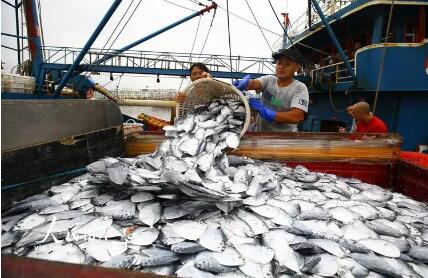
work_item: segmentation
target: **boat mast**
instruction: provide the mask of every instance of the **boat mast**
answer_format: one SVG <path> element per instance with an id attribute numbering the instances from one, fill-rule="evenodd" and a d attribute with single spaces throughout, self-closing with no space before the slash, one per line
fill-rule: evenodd
<path id="1" fill-rule="evenodd" d="M 284 26 L 283 31 L 284 29 L 283 42 L 282 48 L 286 48 L 286 44 L 288 43 L 288 29 L 290 25 L 289 14 L 288 12 L 284 13 L 281 13 L 281 14 L 284 18 L 284 23 L 283 21 Z"/>
<path id="2" fill-rule="evenodd" d="M 23 0 L 26 21 L 27 23 L 27 31 L 28 43 L 32 64 L 32 74 L 36 79 L 36 84 L 39 86 L 43 81 L 43 74 L 41 74 L 41 66 L 43 62 L 44 58 L 43 59 L 42 44 L 40 34 L 40 27 L 38 19 L 38 15 L 35 0 Z"/>

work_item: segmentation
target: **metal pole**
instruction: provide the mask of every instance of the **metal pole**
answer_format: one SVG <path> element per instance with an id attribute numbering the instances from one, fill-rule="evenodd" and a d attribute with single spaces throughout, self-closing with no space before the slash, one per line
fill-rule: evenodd
<path id="1" fill-rule="evenodd" d="M 312 15 L 311 0 L 308 0 L 308 29 L 311 30 L 312 28 Z"/>
<path id="2" fill-rule="evenodd" d="M 28 46 L 32 63 L 32 75 L 36 80 L 37 93 L 41 93 L 42 91 L 44 75 L 44 71 L 40 68 L 43 62 L 42 44 L 39 32 L 40 27 L 39 25 L 36 4 L 36 0 L 22 0 L 23 5 L 24 5 L 27 29 Z"/>
<path id="3" fill-rule="evenodd" d="M 54 93 L 53 98 L 57 98 L 60 93 L 69 79 L 73 75 L 74 71 L 81 61 L 91 46 L 102 30 L 110 18 L 118 7 L 122 1 L 123 0 L 115 0 L 115 1 L 105 15 L 87 42 L 82 50 L 76 58 L 74 62 L 70 67 L 65 75 L 56 89 Z"/>
<path id="4" fill-rule="evenodd" d="M 20 40 L 19 35 L 20 37 L 19 26 L 19 19 L 18 8 L 19 10 L 18 4 L 18 0 L 15 0 L 15 9 L 16 25 L 17 45 L 17 49 L 18 65 L 22 64 L 21 63 L 21 62 L 20 51 L 21 53 L 20 46 Z"/>
<path id="5" fill-rule="evenodd" d="M 284 27 L 283 42 L 283 46 L 281 47 L 286 48 L 286 45 L 288 41 L 287 39 L 288 37 L 288 32 L 289 22 L 288 13 L 281 13 L 282 16 L 283 14 L 284 19 L 284 23 L 283 21 Z"/>
<path id="6" fill-rule="evenodd" d="M 24 36 L 15 35 L 7 33 L 1 32 L 1 36 L 2 35 L 10 37 L 18 38 L 23 39 L 21 38 L 26 39 L 28 38 Z"/>
<path id="7" fill-rule="evenodd" d="M 345 54 L 330 25 L 326 19 L 323 12 L 322 11 L 316 0 L 312 0 L 312 2 L 319 15 L 322 21 L 325 26 L 328 33 L 332 41 L 336 47 L 347 69 L 353 80 L 357 80 L 354 72 L 350 64 L 348 59 Z"/>
<path id="8" fill-rule="evenodd" d="M 156 36 L 177 26 L 197 16 L 201 15 L 207 11 L 218 8 L 217 7 L 217 5 L 214 1 L 212 5 L 205 8 L 176 22 L 165 27 L 153 33 L 122 48 L 113 52 L 112 54 L 107 54 L 103 57 L 100 59 L 96 60 L 93 64 L 95 65 L 103 63 L 117 55 L 136 46 L 137 45 L 142 43 Z"/>

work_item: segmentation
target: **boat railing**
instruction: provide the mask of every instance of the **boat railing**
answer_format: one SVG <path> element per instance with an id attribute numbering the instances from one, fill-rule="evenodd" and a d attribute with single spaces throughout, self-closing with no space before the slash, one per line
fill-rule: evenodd
<path id="1" fill-rule="evenodd" d="M 311 73 L 312 77 L 312 81 L 313 85 L 317 85 L 323 82 L 328 81 L 335 83 L 347 82 L 352 80 L 352 77 L 347 70 L 346 66 L 343 62 L 339 62 L 314 69 Z M 355 72 L 355 60 L 349 60 L 350 65 Z"/>
<path id="2" fill-rule="evenodd" d="M 344 0 L 338 1 L 332 0 L 323 1 L 321 8 L 325 16 L 329 16 L 337 12 L 357 0 Z M 296 36 L 304 31 L 309 29 L 308 20 L 308 10 L 307 10 L 302 14 L 295 20 L 291 24 L 289 33 L 290 37 Z M 311 14 L 311 25 L 314 25 L 320 22 L 321 20 L 318 14 L 314 10 Z"/>
<path id="3" fill-rule="evenodd" d="M 116 50 L 93 49 L 88 50 L 81 63 L 91 66 L 95 68 L 98 60 L 111 54 L 112 58 L 99 64 L 103 66 L 137 67 L 187 70 L 192 63 L 199 62 L 206 64 L 211 71 L 227 71 L 242 72 L 249 71 L 264 74 L 271 74 L 276 70 L 270 58 L 249 57 L 239 56 L 232 56 L 232 66 L 230 63 L 230 57 L 225 55 L 185 53 L 169 52 L 159 52 L 131 50 L 118 54 Z M 79 48 L 65 47 L 50 47 L 48 46 L 43 48 L 46 54 L 44 62 L 48 64 L 72 64 L 82 49 Z"/>

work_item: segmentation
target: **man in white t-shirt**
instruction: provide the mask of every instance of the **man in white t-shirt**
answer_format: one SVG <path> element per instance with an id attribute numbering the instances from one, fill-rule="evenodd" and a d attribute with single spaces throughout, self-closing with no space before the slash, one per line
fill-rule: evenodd
<path id="1" fill-rule="evenodd" d="M 294 75 L 300 67 L 300 55 L 293 49 L 282 49 L 272 55 L 276 65 L 276 75 L 264 76 L 257 79 L 250 79 L 249 75 L 245 76 L 242 80 L 238 80 L 232 83 L 240 90 L 251 90 L 262 91 L 262 99 L 254 98 L 249 98 L 250 107 L 258 112 L 261 118 L 261 131 L 267 131 L 284 132 L 297 131 L 297 124 L 304 120 L 305 113 L 308 111 L 309 95 L 306 85 L 299 81 L 294 79 Z"/>

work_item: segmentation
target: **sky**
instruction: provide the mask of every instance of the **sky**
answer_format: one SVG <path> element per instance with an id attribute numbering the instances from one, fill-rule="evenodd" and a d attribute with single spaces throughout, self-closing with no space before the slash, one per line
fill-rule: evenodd
<path id="1" fill-rule="evenodd" d="M 114 0 L 40 0 L 44 41 L 46 46 L 64 46 L 82 48 Z M 268 0 L 229 0 L 229 11 L 255 24 L 255 20 L 247 4 L 247 1 L 261 26 L 270 31 L 263 31 L 269 44 L 268 46 L 259 28 L 233 15 L 230 15 L 231 55 L 236 55 L 267 58 L 271 56 L 271 49 L 277 48 L 281 40 L 282 29 L 271 10 Z M 141 0 L 140 4 L 124 30 L 113 45 L 112 49 L 120 48 L 191 14 L 201 9 L 196 0 Z M 207 34 L 213 15 L 212 11 L 201 16 L 198 33 L 195 40 L 195 34 L 198 27 L 199 16 L 194 18 L 181 25 L 137 46 L 132 50 L 190 53 L 194 41 L 193 53 L 200 53 Z M 160 82 L 156 83 L 156 76 L 151 75 L 124 76 L 119 79 L 119 74 L 113 74 L 114 81 L 110 82 L 108 75 L 90 76 L 96 81 L 110 89 L 120 88 L 147 89 L 172 89 L 189 84 L 189 78 L 160 76 Z M 226 0 L 217 0 L 218 7 L 203 53 L 229 55 L 229 50 L 226 8 Z M 127 8 L 131 5 L 130 11 L 134 10 L 140 0 L 124 0 L 114 14 L 94 43 L 92 47 L 102 48 Z M 299 0 L 270 0 L 282 22 L 281 12 L 289 12 L 291 22 L 303 14 L 306 8 L 307 1 Z M 1 32 L 15 34 L 15 22 L 14 9 L 1 2 Z M 2 47 L 1 52 L 1 59 L 4 64 L 4 68 L 8 71 L 18 63 L 15 52 Z M 16 48 L 16 39 L 2 36 L 2 44 Z M 204 4 L 211 4 L 206 0 L 200 0 Z M 174 3 L 186 8 L 170 4 Z"/>

